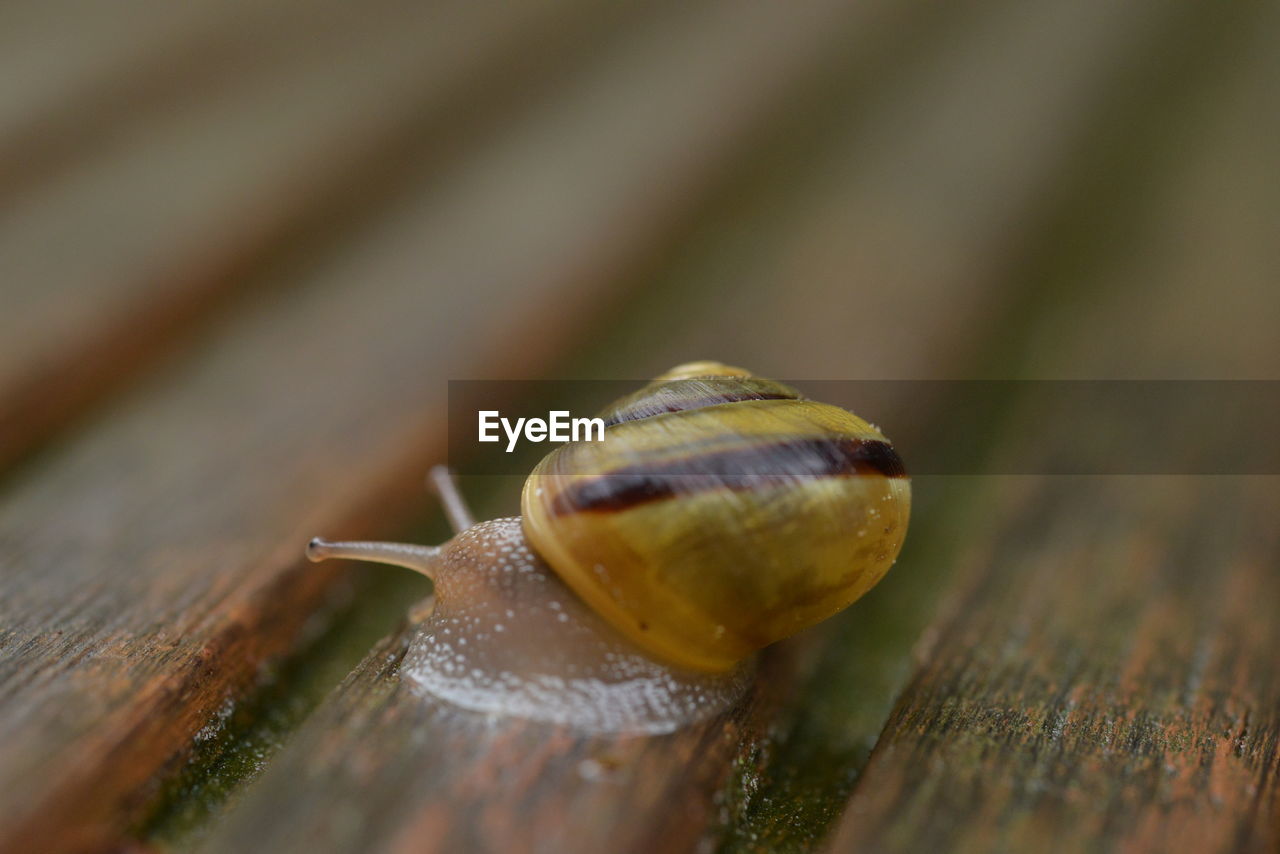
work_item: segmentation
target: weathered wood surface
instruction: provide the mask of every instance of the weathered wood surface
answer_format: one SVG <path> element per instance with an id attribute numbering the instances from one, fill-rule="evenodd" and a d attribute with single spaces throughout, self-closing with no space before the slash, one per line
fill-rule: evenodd
<path id="1" fill-rule="evenodd" d="M 290 0 L 271 2 L 190 2 L 176 8 L 154 0 L 132 0 L 108 6 L 83 1 L 56 5 L 20 2 L 6 4 L 0 47 L 4 72 L 0 89 L 0 195 L 9 205 L 21 190 L 37 187 L 58 169 L 72 166 L 108 141 L 102 134 L 125 118 L 210 93 L 243 73 L 252 73 L 336 25 L 357 23 L 335 15 L 332 3 L 303 4 Z M 316 13 L 304 18 L 300 14 L 307 7 Z M 265 42 L 275 42 L 275 50 L 264 50 Z"/>
<path id="2" fill-rule="evenodd" d="M 44 447 L 0 483 L 0 851 L 106 850 L 124 844 L 195 741 L 204 741 L 275 660 L 294 657 L 371 570 L 303 564 L 298 546 L 312 533 L 380 535 L 431 512 L 419 475 L 443 450 L 444 379 L 472 376 L 644 376 L 690 357 L 720 357 L 790 379 L 990 376 L 1277 376 L 1275 262 L 1276 23 L 1251 4 L 994 2 L 939 10 L 915 4 L 808 3 L 520 4 L 191 3 L 162 16 L 153 0 L 76 5 L 70 26 L 47 4 L 18 0 L 0 16 L 0 465 Z M 375 649 L 210 831 L 209 850 L 784 850 L 815 848 L 848 800 L 829 845 L 837 850 L 1139 849 L 1272 850 L 1277 844 L 1280 685 L 1271 672 L 1279 634 L 1275 479 L 1032 479 L 986 482 L 921 478 L 913 534 L 899 569 L 853 610 L 765 656 L 761 680 L 739 709 L 663 738 L 585 738 L 564 729 L 474 716 L 428 703 L 398 681 L 407 623 Z M 1014 402 L 991 444 L 1029 430 Z M 870 412 L 891 433 L 905 412 Z M 944 400 L 911 410 L 945 420 Z"/>
<path id="3" fill-rule="evenodd" d="M 1016 477 L 994 481 L 973 517 L 984 521 L 969 537 L 940 617 L 919 642 L 916 668 L 850 797 L 830 850 L 1077 851 L 1274 851 L 1280 843 L 1280 688 L 1275 669 L 1280 640 L 1280 484 L 1275 477 Z M 1280 215 L 1280 181 L 1273 167 L 1277 114 L 1269 109 L 1280 73 L 1269 31 L 1277 24 L 1273 16 L 1249 21 L 1210 83 L 1209 98 L 1183 100 L 1184 116 L 1167 140 L 1179 153 L 1161 172 L 1159 183 L 1130 189 L 1141 201 L 1124 250 L 1094 263 L 1074 257 L 1059 275 L 1090 278 L 1087 301 L 1053 303 L 1036 324 L 1027 363 L 1040 376 L 1276 376 L 1280 361 L 1273 320 L 1280 316 L 1279 265 L 1268 233 Z M 1007 442 L 1036 427 L 1015 411 L 1000 435 Z"/>
<path id="4" fill-rule="evenodd" d="M 118 839 L 148 781 L 184 750 L 223 705 L 247 686 L 263 660 L 293 647 L 305 623 L 322 607 L 344 573 L 304 564 L 298 547 L 316 530 L 371 533 L 421 509 L 420 472 L 442 452 L 445 378 L 474 375 L 535 376 L 630 275 L 669 240 L 751 146 L 754 132 L 785 107 L 793 89 L 813 73 L 841 25 L 875 15 L 830 2 L 798 16 L 773 5 L 716 3 L 658 9 L 587 60 L 543 103 L 519 114 L 444 177 L 429 162 L 403 172 L 403 195 L 316 259 L 272 269 L 262 292 L 246 300 L 189 353 L 78 435 L 9 477 L 0 510 L 0 850 L 94 849 Z M 634 103 L 651 109 L 638 133 Z"/>
<path id="5" fill-rule="evenodd" d="M 1203 6 L 1165 7 L 1169 15 L 1153 18 L 1145 38 L 1132 49 L 1087 129 L 1072 145 L 1076 149 L 1044 205 L 1024 216 L 1003 247 L 1002 259 L 990 273 L 1024 298 L 992 326 L 978 376 L 1126 376 L 1135 346 L 1126 328 L 1151 324 L 1148 312 L 1164 318 L 1167 305 L 1146 287 L 1165 279 L 1165 270 L 1142 281 L 1118 264 L 1112 279 L 1101 282 L 1096 268 L 1145 227 L 1162 201 L 1163 174 L 1187 154 L 1188 134 L 1203 118 L 1205 105 L 1222 96 L 1220 79 L 1256 24 L 1249 15 L 1223 16 Z M 957 557 L 973 546 L 968 536 L 990 524 L 979 498 L 987 492 L 983 482 L 947 477 L 918 483 L 912 533 L 901 566 L 859 605 L 858 620 L 834 620 L 822 628 L 812 677 L 781 716 L 778 736 L 762 745 L 741 773 L 740 795 L 720 836 L 730 848 L 756 850 L 816 844 L 825 822 L 834 819 L 879 736 L 882 726 L 912 674 L 911 647 L 929 628 L 930 604 L 948 585 Z M 1202 288 L 1201 319 L 1216 318 L 1209 334 L 1234 351 L 1214 369 L 1186 349 L 1157 376 L 1275 376 L 1257 356 L 1269 335 L 1270 315 L 1249 309 L 1232 333 L 1229 319 L 1260 280 L 1237 281 L 1246 274 L 1223 253 L 1236 294 L 1220 302 Z M 1106 356 L 1048 370 L 1043 360 L 1066 340 L 1079 343 L 1104 340 L 1129 348 L 1122 359 Z M 1223 228 L 1241 228 L 1240 243 L 1265 253 L 1265 217 L 1237 218 Z M 1096 310 L 1093 295 L 1115 289 L 1129 310 L 1118 315 Z M 1089 317 L 1051 328 L 1032 320 L 1079 311 Z M 1184 315 L 1181 326 L 1165 324 L 1174 340 L 1204 337 L 1187 334 Z M 1201 281 L 1224 282 L 1201 261 L 1197 266 Z M 972 456 L 983 448 L 956 448 L 948 453 Z M 1167 236 L 1172 243 L 1185 240 L 1186 230 Z M 1149 263 L 1165 257 L 1152 247 Z"/>
<path id="6" fill-rule="evenodd" d="M 406 170 L 428 162 L 442 169 L 461 155 L 478 130 L 523 98 L 537 98 L 537 80 L 546 80 L 638 15 L 629 3 L 604 8 L 570 0 L 500 9 L 482 4 L 424 5 L 384 0 L 372 5 L 310 8 L 306 24 L 290 23 L 289 38 L 273 39 L 269 26 L 253 27 L 249 44 L 206 59 L 214 66 L 190 66 L 187 45 L 169 41 L 170 65 L 127 76 L 135 84 L 114 98 L 128 107 L 74 108 L 50 129 L 40 114 L 11 116 L 15 129 L 46 143 L 17 143 L 4 161 L 31 187 L 18 195 L 0 173 L 0 277 L 5 283 L 5 311 L 0 314 L 0 466 L 12 460 L 184 341 L 263 268 L 310 254 L 399 190 Z M 36 182 L 57 144 L 76 145 L 80 156 Z M 163 101 L 158 82 L 184 79 Z M 55 57 L 80 56 L 74 51 L 53 51 Z M 111 29 L 97 39 L 122 38 Z M 291 20 L 287 6 L 273 13 Z"/>
<path id="7" fill-rule="evenodd" d="M 410 625 L 383 643 L 329 700 L 266 780 L 267 791 L 251 794 L 234 821 L 207 844 L 213 850 L 284 850 L 495 851 L 500 850 L 677 851 L 695 848 L 715 808 L 706 794 L 716 789 L 740 743 L 766 723 L 779 685 L 767 668 L 760 685 L 734 711 L 708 722 L 662 736 L 585 736 L 569 728 L 478 715 L 429 700 L 400 677 L 399 666 L 415 627 Z M 297 790 L 297 797 L 283 797 L 287 778 Z"/>
<path id="8" fill-rule="evenodd" d="M 917 651 L 921 662 L 855 787 L 830 850 L 915 850 L 931 846 L 960 851 L 1027 850 L 1273 851 L 1280 834 L 1276 816 L 1280 695 L 1275 686 L 1277 538 L 1273 521 L 1280 505 L 1274 480 L 1151 477 L 1063 479 L 1008 487 L 990 510 L 1001 523 L 963 573 L 960 588 L 947 602 L 948 616 L 932 628 Z"/>
<path id="9" fill-rule="evenodd" d="M 632 370 L 640 341 L 651 370 L 704 350 L 738 362 L 820 370 L 813 376 L 882 376 L 896 367 L 909 373 L 958 372 L 981 352 L 983 323 L 1001 315 L 991 307 L 1009 296 L 992 287 L 1011 222 L 1042 218 L 1078 148 L 1097 123 L 1093 112 L 1145 33 L 1144 9 L 1084 5 L 1068 16 L 1047 3 L 1010 18 L 1005 8 L 939 29 L 894 61 L 906 79 L 864 98 L 845 96 L 845 117 L 819 139 L 778 146 L 770 163 L 787 181 L 736 193 L 666 267 L 654 273 L 656 291 L 633 303 L 607 342 L 583 360 L 598 377 Z M 753 770 L 748 789 L 764 780 L 755 767 L 777 718 L 771 693 L 787 693 L 803 658 L 832 638 L 822 634 L 788 645 L 769 670 L 782 684 L 766 683 L 745 707 L 722 719 L 663 738 L 593 738 L 515 721 L 482 720 L 438 708 L 401 683 L 396 665 L 410 626 L 365 662 L 285 750 L 206 844 L 210 850 L 231 851 L 262 841 L 274 850 L 686 850 L 745 807 L 743 791 L 724 791 L 733 766 Z M 883 679 L 862 706 L 842 742 L 874 739 L 892 702 L 893 679 Z M 826 310 L 847 324 L 841 332 L 798 342 L 775 325 L 786 312 L 797 314 L 797 329 L 822 324 Z M 977 173 L 986 179 L 986 193 L 951 194 L 944 177 Z M 809 826 L 791 829 L 790 844 L 813 844 L 829 816 L 804 814 Z M 868 290 L 848 291 L 848 280 L 887 277 L 870 295 L 874 311 L 865 311 Z M 952 120 L 962 108 L 1001 119 L 971 124 Z M 913 635 L 897 635 L 896 657 L 904 664 Z M 857 606 L 841 622 L 864 620 Z M 994 86 L 1014 76 L 1026 86 Z M 921 629 L 924 613 L 907 622 Z M 889 426 L 894 413 L 876 413 Z"/>

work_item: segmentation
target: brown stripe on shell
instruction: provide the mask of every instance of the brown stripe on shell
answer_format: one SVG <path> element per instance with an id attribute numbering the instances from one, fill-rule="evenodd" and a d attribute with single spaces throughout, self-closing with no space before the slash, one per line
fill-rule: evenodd
<path id="1" fill-rule="evenodd" d="M 655 398 L 642 404 L 638 403 L 604 419 L 606 428 L 622 423 L 639 420 L 661 414 L 698 409 L 723 404 L 762 400 L 793 400 L 798 398 L 791 394 L 742 391 L 732 393 L 728 392 L 693 398 Z"/>
<path id="2" fill-rule="evenodd" d="M 718 489 L 740 490 L 753 488 L 759 484 L 785 482 L 807 477 L 833 477 L 857 475 L 879 475 L 891 478 L 906 477 L 906 471 L 900 458 L 887 441 L 845 437 L 779 441 L 733 450 L 699 454 L 673 461 L 623 467 L 611 472 L 575 481 L 553 499 L 551 511 L 558 516 L 576 512 L 617 512 L 642 504 L 687 494 Z"/>

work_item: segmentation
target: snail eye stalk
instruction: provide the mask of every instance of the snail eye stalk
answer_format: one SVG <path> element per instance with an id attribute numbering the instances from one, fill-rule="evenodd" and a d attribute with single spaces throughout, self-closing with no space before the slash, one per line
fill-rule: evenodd
<path id="1" fill-rule="evenodd" d="M 306 549 L 306 555 L 313 563 L 329 559 L 350 559 L 392 565 L 410 569 L 434 580 L 438 573 L 441 548 L 437 546 L 371 541 L 331 542 L 318 537 L 311 540 Z M 428 486 L 440 499 L 447 517 L 456 534 L 475 526 L 474 519 L 458 487 L 452 471 L 447 467 L 442 465 L 431 468 L 428 477 Z"/>
<path id="2" fill-rule="evenodd" d="M 445 465 L 438 465 L 431 468 L 428 475 L 428 487 L 440 500 L 447 518 L 456 534 L 475 526 L 475 520 L 458 486 L 452 470 Z"/>
<path id="3" fill-rule="evenodd" d="M 318 562 L 329 559 L 351 559 L 397 566 L 413 570 L 433 580 L 437 575 L 440 547 L 398 543 L 370 541 L 331 542 L 320 538 L 313 538 L 307 546 L 306 553 L 309 560 Z"/>

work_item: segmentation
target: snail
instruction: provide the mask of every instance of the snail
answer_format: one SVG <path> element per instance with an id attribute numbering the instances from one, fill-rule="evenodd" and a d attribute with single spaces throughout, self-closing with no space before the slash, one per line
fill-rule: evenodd
<path id="1" fill-rule="evenodd" d="M 570 442 L 551 451 L 524 481 L 520 517 L 475 524 L 447 469 L 433 470 L 432 480 L 457 535 L 442 546 L 312 541 L 306 550 L 310 559 L 349 558 L 406 566 L 433 578 L 434 598 L 401 668 L 424 692 L 468 709 L 573 725 L 591 731 L 668 731 L 729 706 L 750 681 L 750 661 L 757 650 L 836 614 L 870 589 L 893 564 L 903 544 L 910 511 L 910 481 L 894 448 L 877 428 L 842 408 L 806 399 L 785 385 L 718 362 L 693 362 L 676 367 L 604 410 L 605 440 Z"/>

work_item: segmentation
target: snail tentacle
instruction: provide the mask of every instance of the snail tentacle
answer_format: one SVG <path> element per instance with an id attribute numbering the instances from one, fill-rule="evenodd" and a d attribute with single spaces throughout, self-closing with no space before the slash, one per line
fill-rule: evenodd
<path id="1" fill-rule="evenodd" d="M 447 465 L 436 465 L 431 468 L 428 475 L 428 486 L 440 500 L 446 516 L 456 534 L 475 526 L 475 520 L 457 484 L 454 473 Z"/>
<path id="2" fill-rule="evenodd" d="M 400 543 L 368 541 L 331 542 L 318 537 L 310 541 L 306 550 L 307 557 L 314 563 L 329 559 L 351 559 L 397 566 L 410 569 L 433 579 L 437 576 L 440 547 Z"/>

